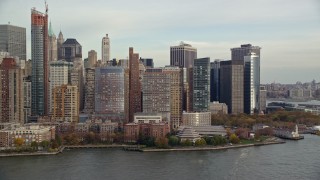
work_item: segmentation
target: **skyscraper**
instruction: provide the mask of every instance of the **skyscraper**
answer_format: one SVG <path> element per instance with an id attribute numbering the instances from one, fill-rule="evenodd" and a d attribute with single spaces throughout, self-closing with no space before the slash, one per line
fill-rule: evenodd
<path id="1" fill-rule="evenodd" d="M 215 61 L 210 63 L 211 70 L 210 75 L 210 102 L 216 101 L 220 101 L 220 60 L 215 60 Z"/>
<path id="2" fill-rule="evenodd" d="M 73 39 L 69 38 L 62 44 L 61 49 L 62 56 L 61 59 L 65 59 L 66 61 L 71 62 L 75 61 L 77 59 L 82 58 L 82 47 L 76 39 Z"/>
<path id="3" fill-rule="evenodd" d="M 243 96 L 244 96 L 243 90 L 244 86 L 243 85 L 244 81 L 243 78 L 244 74 L 243 65 L 243 61 L 241 60 L 237 60 L 231 61 L 221 61 L 220 64 L 220 102 L 222 103 L 226 103 L 228 107 L 228 112 L 234 114 L 243 113 L 244 100 Z"/>
<path id="4" fill-rule="evenodd" d="M 106 34 L 106 36 L 102 38 L 102 52 L 101 50 L 102 56 L 102 64 L 106 64 L 110 59 L 110 40 L 108 36 L 108 34 Z"/>
<path id="5" fill-rule="evenodd" d="M 20 58 L 18 59 L 26 60 L 26 28 L 15 26 L 9 24 L 7 25 L 0 25 L 0 51 L 4 51 L 9 53 L 12 57 L 17 56 Z"/>
<path id="6" fill-rule="evenodd" d="M 53 61 L 57 61 L 58 59 L 57 43 L 57 39 L 53 31 L 52 26 L 50 21 L 48 35 L 49 40 L 48 47 L 49 57 L 48 57 L 49 62 Z"/>
<path id="7" fill-rule="evenodd" d="M 64 40 L 62 32 L 60 30 L 57 41 L 57 45 L 58 59 L 60 59 L 58 60 L 63 59 L 62 50 L 62 45 L 64 42 Z"/>
<path id="8" fill-rule="evenodd" d="M 175 129 L 179 127 L 182 123 L 183 102 L 183 69 L 178 67 L 174 67 L 166 66 L 163 70 L 163 72 L 168 74 L 170 78 L 170 110 L 171 108 L 170 115 L 171 119 L 170 120 L 170 125 L 172 129 Z"/>
<path id="9" fill-rule="evenodd" d="M 93 113 L 95 110 L 95 69 L 93 68 L 86 68 L 85 71 L 85 75 L 86 79 L 85 84 L 85 100 L 84 111 L 87 113 Z"/>
<path id="10" fill-rule="evenodd" d="M 193 62 L 197 57 L 197 49 L 188 44 L 186 44 L 183 42 L 181 42 L 179 46 L 171 46 L 170 49 L 170 65 L 173 66 L 177 66 L 181 68 L 189 68 L 193 66 Z"/>
<path id="11" fill-rule="evenodd" d="M 132 47 L 130 47 L 129 50 L 129 122 L 132 122 L 134 117 L 134 113 L 143 111 L 142 110 L 141 100 L 142 102 L 141 93 L 141 82 L 139 77 L 140 73 L 139 68 L 139 54 L 134 52 Z"/>
<path id="12" fill-rule="evenodd" d="M 24 107 L 23 81 L 23 70 L 17 66 L 17 64 L 13 58 L 4 58 L 4 59 L 0 66 L 0 93 L 1 91 L 0 100 L 0 122 L 20 123 L 24 124 L 24 115 L 23 111 Z"/>
<path id="13" fill-rule="evenodd" d="M 97 61 L 97 52 L 93 50 L 90 50 L 88 53 L 88 68 L 92 68 L 96 65 Z"/>
<path id="14" fill-rule="evenodd" d="M 63 122 L 78 122 L 79 118 L 79 101 L 78 103 L 79 97 L 79 92 L 76 86 L 68 85 L 60 85 L 62 86 L 58 86 L 53 89 L 53 111 L 52 116 L 53 120 Z"/>
<path id="15" fill-rule="evenodd" d="M 49 75 L 48 70 L 48 18 L 47 9 L 45 14 L 40 12 L 33 8 L 31 11 L 31 39 L 32 73 L 32 103 L 31 112 L 33 116 L 42 115 L 48 115 L 49 84 L 48 75 Z"/>
<path id="16" fill-rule="evenodd" d="M 31 116 L 31 76 L 26 76 L 25 74 L 25 77 L 23 79 L 23 89 L 24 109 L 23 107 L 24 115 L 24 121 L 22 122 L 27 123 L 28 121 L 28 117 Z"/>
<path id="17" fill-rule="evenodd" d="M 110 116 L 114 116 L 112 119 L 119 117 L 124 121 L 125 105 L 125 70 L 121 67 L 100 67 L 96 68 L 95 75 L 95 113 L 102 114 Z"/>
<path id="18" fill-rule="evenodd" d="M 260 108 L 260 57 L 258 56 L 254 53 L 249 53 L 248 55 L 244 57 L 244 112 L 248 114 L 258 113 Z"/>
<path id="19" fill-rule="evenodd" d="M 78 104 L 79 102 L 79 107 L 80 111 L 82 111 L 84 107 L 84 100 L 85 102 L 84 95 L 84 81 L 83 62 L 81 58 L 75 58 L 73 61 L 73 67 L 70 72 L 70 84 L 74 86 L 77 86 L 77 90 L 79 91 L 79 99 Z"/>
<path id="20" fill-rule="evenodd" d="M 209 107 L 210 97 L 210 58 L 199 58 L 201 59 L 196 59 L 194 60 L 193 69 L 193 111 L 198 112 L 207 112 Z"/>
<path id="21" fill-rule="evenodd" d="M 244 60 L 244 56 L 247 56 L 248 54 L 253 52 L 254 53 L 258 56 L 260 56 L 260 49 L 262 49 L 258 46 L 253 46 L 250 44 L 244 44 L 242 45 L 240 46 L 242 47 L 232 48 L 231 49 L 231 57 L 232 59 L 230 60 Z"/>
<path id="22" fill-rule="evenodd" d="M 73 65 L 71 62 L 67 62 L 63 60 L 58 60 L 60 61 L 54 61 L 50 62 L 50 78 L 49 76 L 50 84 L 50 88 L 49 92 L 50 100 L 50 108 L 49 112 L 50 114 L 52 113 L 53 101 L 53 92 L 54 88 L 58 86 L 65 85 L 69 84 L 70 78 L 69 79 L 70 73 L 71 68 L 72 70 Z"/>
<path id="23" fill-rule="evenodd" d="M 146 69 L 146 71 L 144 74 L 142 83 L 143 101 L 143 112 L 149 113 L 153 113 L 157 112 L 162 113 L 170 113 L 171 109 L 170 110 L 171 100 L 171 82 L 170 75 L 167 73 L 163 72 L 163 69 L 159 68 L 148 68 L 150 69 Z"/>

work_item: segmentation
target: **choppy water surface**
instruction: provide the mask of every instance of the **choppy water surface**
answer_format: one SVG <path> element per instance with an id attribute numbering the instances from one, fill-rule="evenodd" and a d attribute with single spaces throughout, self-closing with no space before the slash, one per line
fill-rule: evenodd
<path id="1" fill-rule="evenodd" d="M 306 135 L 304 140 L 296 141 L 288 141 L 284 144 L 216 151 L 172 152 L 157 152 L 149 153 L 131 152 L 119 150 L 101 149 L 92 149 L 74 150 L 66 151 L 62 154 L 54 156 L 20 157 L 16 157 L 0 158 L 0 179 L 72 179 L 117 179 L 121 180 L 130 179 L 130 180 L 139 179 L 225 179 L 320 179 L 320 136 Z"/>

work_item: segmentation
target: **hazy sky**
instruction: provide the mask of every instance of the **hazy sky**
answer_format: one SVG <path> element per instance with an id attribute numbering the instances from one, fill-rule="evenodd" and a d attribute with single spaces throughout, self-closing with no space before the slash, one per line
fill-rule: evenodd
<path id="1" fill-rule="evenodd" d="M 320 81 L 320 0 L 203 0 L 199 1 L 191 0 L 159 0 L 155 1 L 149 0 L 65 0 L 47 0 L 49 7 L 49 15 L 56 37 L 61 29 L 65 38 L 76 38 L 83 48 L 83 58 L 87 57 L 87 52 L 92 49 L 98 51 L 98 58 L 101 59 L 101 39 L 107 32 L 111 40 L 111 57 L 119 59 L 128 57 L 128 47 L 134 47 L 135 52 L 139 53 L 141 57 L 149 57 L 154 58 L 155 66 L 163 66 L 169 64 L 170 46 L 176 45 L 181 41 L 185 41 L 198 49 L 198 57 L 210 57 L 212 62 L 215 59 L 231 59 L 230 47 L 237 47 L 241 44 L 248 43 L 262 47 L 261 54 L 261 83 L 279 82 L 284 83 L 304 82 L 313 80 Z M 0 0 L 0 24 L 10 24 L 27 28 L 27 53 L 29 59 L 31 51 L 30 31 L 31 17 L 31 8 L 35 7 L 40 11 L 45 12 L 44 0 Z"/>

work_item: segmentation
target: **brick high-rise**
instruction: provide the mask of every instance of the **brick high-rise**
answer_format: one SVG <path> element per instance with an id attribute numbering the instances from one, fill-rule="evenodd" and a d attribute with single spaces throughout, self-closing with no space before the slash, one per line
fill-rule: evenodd
<path id="1" fill-rule="evenodd" d="M 47 9 L 45 14 L 40 12 L 33 8 L 31 11 L 31 42 L 32 76 L 32 103 L 31 112 L 33 116 L 42 115 L 48 115 L 49 96 L 48 93 L 49 93 L 48 60 L 48 18 Z"/>
<path id="2" fill-rule="evenodd" d="M 141 82 L 139 78 L 139 54 L 134 52 L 132 47 L 130 47 L 129 50 L 129 96 L 129 122 L 132 122 L 134 117 L 134 113 L 143 111 L 142 110 L 141 100 L 142 102 L 141 95 Z"/>

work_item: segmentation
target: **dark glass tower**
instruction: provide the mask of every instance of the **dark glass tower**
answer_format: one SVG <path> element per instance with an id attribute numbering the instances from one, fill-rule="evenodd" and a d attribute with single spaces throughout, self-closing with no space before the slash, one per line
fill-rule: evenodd
<path id="1" fill-rule="evenodd" d="M 194 60 L 193 71 L 193 111 L 198 112 L 204 112 L 208 111 L 208 108 L 210 100 L 210 58 L 199 58 L 201 59 L 196 59 Z"/>

